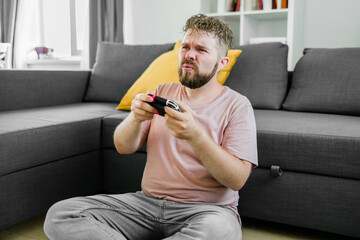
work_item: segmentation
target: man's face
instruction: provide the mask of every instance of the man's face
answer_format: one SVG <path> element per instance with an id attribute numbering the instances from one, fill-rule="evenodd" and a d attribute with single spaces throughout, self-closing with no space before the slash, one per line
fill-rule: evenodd
<path id="1" fill-rule="evenodd" d="M 199 88 L 203 86 L 207 83 L 213 78 L 217 76 L 216 74 L 218 70 L 218 44 L 216 39 L 213 34 L 204 32 L 199 32 L 195 30 L 189 30 L 185 34 L 179 54 L 179 65 L 178 69 L 179 77 L 180 82 L 185 86 L 192 89 Z"/>

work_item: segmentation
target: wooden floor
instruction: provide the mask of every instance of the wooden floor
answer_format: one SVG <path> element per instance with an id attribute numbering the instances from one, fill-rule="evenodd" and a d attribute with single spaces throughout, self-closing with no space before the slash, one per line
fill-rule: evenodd
<path id="1" fill-rule="evenodd" d="M 351 240 L 355 238 L 353 238 L 333 234 L 310 230 L 291 226 L 244 218 L 243 219 L 243 239 L 246 240 Z M 6 229 L 0 231 L 0 240 L 44 240 L 48 239 L 43 231 L 43 224 L 45 216 L 41 215 L 32 219 Z"/>
<path id="2" fill-rule="evenodd" d="M 39 216 L 11 227 L 3 230 L 0 230 L 0 239 L 3 240 L 44 240 L 48 239 L 45 234 L 42 227 L 45 217 L 45 215 L 40 215 L 42 216 Z"/>

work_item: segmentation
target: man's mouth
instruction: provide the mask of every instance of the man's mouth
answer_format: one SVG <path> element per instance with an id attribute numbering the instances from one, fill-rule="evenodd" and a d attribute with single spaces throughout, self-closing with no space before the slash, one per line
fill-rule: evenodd
<path id="1" fill-rule="evenodd" d="M 194 70 L 194 67 L 192 65 L 188 64 L 183 64 L 182 67 L 185 71 L 190 71 Z"/>
<path id="2" fill-rule="evenodd" d="M 197 64 L 189 60 L 184 60 L 182 63 L 182 69 L 185 71 L 197 71 L 198 69 L 196 65 Z"/>

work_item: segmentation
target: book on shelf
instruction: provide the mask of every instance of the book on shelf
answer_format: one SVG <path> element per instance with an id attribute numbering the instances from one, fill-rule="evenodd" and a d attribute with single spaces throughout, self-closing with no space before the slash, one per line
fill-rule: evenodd
<path id="1" fill-rule="evenodd" d="M 230 0 L 229 5 L 228 11 L 230 12 L 239 11 L 240 11 L 241 1 L 242 0 Z"/>
<path id="2" fill-rule="evenodd" d="M 257 0 L 258 10 L 263 10 L 280 9 L 284 9 L 288 8 L 288 0 Z"/>
<path id="3" fill-rule="evenodd" d="M 277 1 L 276 0 L 272 0 L 272 9 L 277 9 Z"/>
<path id="4" fill-rule="evenodd" d="M 288 0 L 273 0 L 273 9 L 279 9 L 288 8 Z"/>
<path id="5" fill-rule="evenodd" d="M 235 11 L 240 11 L 241 0 L 238 0 L 237 3 Z"/>
<path id="6" fill-rule="evenodd" d="M 245 11 L 252 11 L 259 10 L 259 4 L 261 0 L 245 0 L 244 12 Z"/>

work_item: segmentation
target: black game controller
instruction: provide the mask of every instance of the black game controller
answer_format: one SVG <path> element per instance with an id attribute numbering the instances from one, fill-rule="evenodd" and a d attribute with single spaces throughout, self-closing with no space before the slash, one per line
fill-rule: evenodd
<path id="1" fill-rule="evenodd" d="M 152 94 L 147 94 L 153 98 L 153 102 L 148 102 L 150 105 L 157 109 L 156 115 L 157 114 L 164 117 L 165 113 L 164 107 L 166 106 L 171 108 L 177 111 L 181 112 L 181 110 L 180 106 L 176 103 L 172 101 Z"/>

